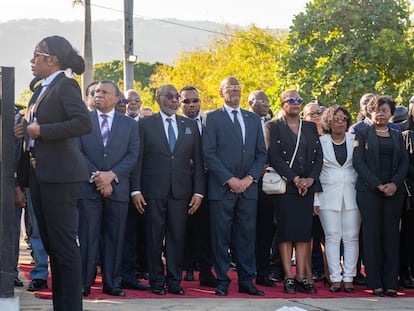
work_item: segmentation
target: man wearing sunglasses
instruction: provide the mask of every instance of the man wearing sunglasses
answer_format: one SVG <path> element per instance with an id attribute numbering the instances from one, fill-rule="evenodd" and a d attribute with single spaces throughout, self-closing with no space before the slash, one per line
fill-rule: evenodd
<path id="1" fill-rule="evenodd" d="M 192 215 L 199 209 L 204 193 L 204 182 L 200 135 L 195 121 L 176 114 L 179 107 L 180 96 L 173 84 L 162 85 L 157 91 L 156 100 L 160 107 L 160 113 L 142 119 L 138 122 L 141 146 L 137 165 L 132 175 L 132 200 L 140 213 L 146 213 L 147 219 L 146 227 L 149 280 L 153 294 L 166 295 L 165 283 L 167 284 L 168 292 L 177 295 L 184 295 L 185 293 L 181 286 L 186 221 L 188 214 Z M 164 240 L 167 273 L 166 277 L 161 259 L 162 251 L 164 247 Z"/>
<path id="2" fill-rule="evenodd" d="M 209 171 L 208 193 L 210 212 L 213 259 L 214 268 L 217 276 L 217 286 L 214 294 L 227 297 L 230 280 L 227 273 L 231 263 L 227 252 L 231 245 L 237 265 L 239 292 L 263 297 L 264 292 L 256 288 L 252 282 L 256 274 L 255 249 L 256 213 L 257 209 L 258 189 L 257 181 L 261 175 L 266 159 L 266 151 L 261 123 L 259 117 L 253 113 L 240 108 L 241 86 L 237 79 L 229 76 L 220 83 L 220 94 L 224 102 L 223 107 L 208 113 L 203 121 L 205 125 L 202 138 L 203 144 L 203 155 Z"/>
<path id="3" fill-rule="evenodd" d="M 212 265 L 211 240 L 210 235 L 210 227 L 208 201 L 203 200 L 198 212 L 188 218 L 187 223 L 185 247 L 184 260 L 184 268 L 186 272 L 184 279 L 187 281 L 194 281 L 194 268 L 198 262 L 200 272 L 199 277 L 200 286 L 216 287 L 216 280 L 211 271 Z M 202 127 L 201 102 L 198 91 L 194 86 L 186 86 L 180 90 L 180 106 L 184 116 L 188 118 L 196 121 L 201 135 L 202 133 Z M 207 171 L 205 176 L 207 179 Z"/>
<path id="4" fill-rule="evenodd" d="M 126 97 L 125 102 L 126 100 L 126 114 L 130 117 L 137 121 L 139 120 L 140 109 L 141 107 L 141 100 L 140 96 L 138 92 L 132 89 L 131 89 L 127 91 L 125 95 Z"/>

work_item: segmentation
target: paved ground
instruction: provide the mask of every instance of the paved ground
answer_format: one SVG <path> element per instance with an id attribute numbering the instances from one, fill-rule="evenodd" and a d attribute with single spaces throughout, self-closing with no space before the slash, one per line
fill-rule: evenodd
<path id="1" fill-rule="evenodd" d="M 414 298 L 378 298 L 374 297 L 371 299 L 352 298 L 338 299 L 320 299 L 316 298 L 300 299 L 265 299 L 261 298 L 253 299 L 190 299 L 186 298 L 176 299 L 136 299 L 90 300 L 84 300 L 84 311 L 154 311 L 159 310 L 170 311 L 273 311 L 282 308 L 283 311 L 296 311 L 300 310 L 313 311 L 320 311 L 324 310 L 341 311 L 354 310 L 358 311 L 373 310 L 401 311 L 406 310 L 414 310 Z M 19 274 L 26 287 L 21 288 L 15 288 L 15 296 L 19 297 L 20 301 L 20 310 L 25 311 L 52 311 L 52 300 L 39 299 L 26 290 L 28 281 L 23 274 Z M 20 262 L 25 263 L 30 263 L 30 256 L 29 252 L 26 248 L 26 244 L 22 240 L 21 245 Z"/>

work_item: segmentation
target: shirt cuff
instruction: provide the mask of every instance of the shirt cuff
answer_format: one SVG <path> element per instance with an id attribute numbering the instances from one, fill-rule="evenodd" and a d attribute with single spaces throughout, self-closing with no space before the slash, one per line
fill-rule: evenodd
<path id="1" fill-rule="evenodd" d="M 130 195 L 132 197 L 138 194 L 141 194 L 141 191 L 132 191 Z"/>
<path id="2" fill-rule="evenodd" d="M 197 196 L 203 198 L 205 197 L 203 195 L 198 193 L 194 193 L 194 196 Z"/>

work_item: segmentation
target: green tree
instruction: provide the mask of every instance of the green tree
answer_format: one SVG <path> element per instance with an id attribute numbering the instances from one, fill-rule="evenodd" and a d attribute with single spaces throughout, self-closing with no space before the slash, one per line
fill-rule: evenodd
<path id="1" fill-rule="evenodd" d="M 307 101 L 316 97 L 328 106 L 334 104 L 343 104 L 356 114 L 358 110 L 358 102 L 362 94 L 369 92 L 384 93 L 401 100 L 402 92 L 409 92 L 407 81 L 410 77 L 410 71 L 413 66 L 413 49 L 409 41 L 410 20 L 409 15 L 409 2 L 401 0 L 315 0 L 306 4 L 306 10 L 295 17 L 290 32 L 288 41 L 290 48 L 286 58 L 286 85 L 293 85 L 299 89 Z"/>
<path id="2" fill-rule="evenodd" d="M 229 35 L 217 35 L 207 47 L 190 52 L 182 51 L 174 61 L 173 66 L 166 65 L 158 67 L 151 79 L 151 87 L 156 88 L 165 83 L 171 83 L 179 89 L 187 85 L 192 85 L 199 89 L 203 110 L 210 110 L 222 105 L 222 100 L 219 94 L 219 83 L 228 76 L 235 76 L 242 85 L 242 100 L 241 105 L 246 109 L 248 94 L 252 91 L 258 89 L 264 90 L 272 99 L 279 92 L 280 76 L 282 66 L 281 59 L 286 50 L 286 40 L 287 32 L 263 29 L 253 26 L 246 30 L 233 30 L 228 28 L 223 31 Z"/>

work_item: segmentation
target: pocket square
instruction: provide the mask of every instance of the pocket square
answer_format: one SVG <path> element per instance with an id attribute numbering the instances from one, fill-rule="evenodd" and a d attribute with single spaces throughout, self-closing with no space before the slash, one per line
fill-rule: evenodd
<path id="1" fill-rule="evenodd" d="M 183 134 L 192 134 L 192 132 L 190 128 L 186 127 L 185 129 L 185 133 Z"/>

